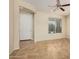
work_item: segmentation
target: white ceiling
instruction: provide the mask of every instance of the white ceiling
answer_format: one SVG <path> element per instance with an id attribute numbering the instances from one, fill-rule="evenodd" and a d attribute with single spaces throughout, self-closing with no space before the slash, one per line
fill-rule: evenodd
<path id="1" fill-rule="evenodd" d="M 45 12 L 50 12 L 51 8 L 47 6 L 51 5 L 49 6 L 55 6 L 56 4 L 56 0 L 24 0 L 24 1 L 29 3 L 35 6 L 37 10 Z M 59 11 L 63 13 L 69 13 L 70 9 L 70 7 L 64 7 L 65 11 L 66 12 L 63 12 L 59 9 L 55 12 Z M 70 3 L 70 0 L 60 0 L 60 2 L 63 6 L 63 4 L 67 4 Z M 56 7 L 52 8 L 52 9 L 56 9 L 54 8 Z"/>

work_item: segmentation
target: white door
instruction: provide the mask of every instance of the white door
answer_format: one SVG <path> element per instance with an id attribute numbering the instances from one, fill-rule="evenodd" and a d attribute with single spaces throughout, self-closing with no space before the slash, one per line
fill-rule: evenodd
<path id="1" fill-rule="evenodd" d="M 22 13 L 20 15 L 20 40 L 24 40 L 33 39 L 33 14 L 27 13 L 26 14 Z"/>

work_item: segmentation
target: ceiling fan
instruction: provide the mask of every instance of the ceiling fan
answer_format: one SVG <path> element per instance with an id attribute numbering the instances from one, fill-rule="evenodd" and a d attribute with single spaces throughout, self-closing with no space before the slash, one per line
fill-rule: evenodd
<path id="1" fill-rule="evenodd" d="M 54 6 L 47 6 L 50 7 L 56 7 L 56 9 L 55 10 L 59 8 L 60 10 L 64 11 L 66 10 L 62 7 L 70 6 L 70 4 L 66 4 L 62 5 L 60 4 L 60 0 L 56 0 L 57 2 L 58 3 Z"/>

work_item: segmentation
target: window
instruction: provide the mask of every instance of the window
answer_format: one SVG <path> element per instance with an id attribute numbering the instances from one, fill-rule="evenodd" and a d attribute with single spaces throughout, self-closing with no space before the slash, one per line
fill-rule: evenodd
<path id="1" fill-rule="evenodd" d="M 48 31 L 49 34 L 60 33 L 62 32 L 62 25 L 61 27 L 62 23 L 61 25 L 61 19 L 55 18 L 49 18 L 48 23 L 48 28 L 49 26 Z"/>

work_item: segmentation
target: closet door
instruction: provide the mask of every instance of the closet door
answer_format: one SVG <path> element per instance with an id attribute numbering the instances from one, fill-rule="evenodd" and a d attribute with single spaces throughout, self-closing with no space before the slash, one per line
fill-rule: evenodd
<path id="1" fill-rule="evenodd" d="M 26 14 L 21 13 L 20 16 L 20 40 L 24 40 L 33 39 L 33 14 L 29 13 L 24 13 Z"/>

